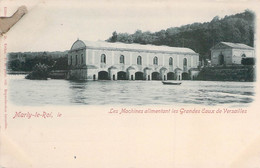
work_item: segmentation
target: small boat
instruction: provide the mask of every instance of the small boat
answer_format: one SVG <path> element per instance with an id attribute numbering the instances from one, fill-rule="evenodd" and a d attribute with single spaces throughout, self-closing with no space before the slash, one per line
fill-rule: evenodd
<path id="1" fill-rule="evenodd" d="M 163 84 L 168 85 L 181 85 L 182 82 L 174 81 L 162 81 Z"/>

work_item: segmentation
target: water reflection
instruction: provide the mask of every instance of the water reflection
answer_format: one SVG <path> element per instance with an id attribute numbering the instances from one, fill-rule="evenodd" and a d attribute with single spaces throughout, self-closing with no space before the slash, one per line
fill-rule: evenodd
<path id="1" fill-rule="evenodd" d="M 22 77 L 11 77 L 9 83 L 9 95 L 12 102 L 18 105 L 36 105 L 36 106 L 49 104 L 56 105 L 102 105 L 113 104 L 136 105 L 149 105 L 154 104 L 169 105 L 188 104 L 219 105 L 224 104 L 232 106 L 245 106 L 254 101 L 254 83 L 246 82 L 227 82 L 205 81 L 183 81 L 182 85 L 176 86 L 168 85 L 164 85 L 159 81 L 81 81 L 53 80 L 40 81 L 34 80 L 27 80 Z"/>

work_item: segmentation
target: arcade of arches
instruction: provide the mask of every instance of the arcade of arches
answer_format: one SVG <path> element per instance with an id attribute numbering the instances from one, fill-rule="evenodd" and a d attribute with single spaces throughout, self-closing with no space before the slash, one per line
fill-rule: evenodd
<path id="1" fill-rule="evenodd" d="M 72 46 L 68 55 L 68 63 L 69 69 L 67 79 L 92 80 L 180 80 L 185 79 L 183 80 L 193 79 L 192 76 L 196 75 L 194 72 L 199 70 L 194 70 L 198 67 L 199 59 L 199 55 L 190 49 L 186 48 L 182 48 L 161 46 L 151 46 L 136 44 L 123 44 L 100 42 L 92 42 L 77 40 Z"/>
<path id="2" fill-rule="evenodd" d="M 149 74 L 147 74 L 143 72 L 138 71 L 133 73 L 121 71 L 114 73 L 110 74 L 109 72 L 105 71 L 99 71 L 97 77 L 94 73 L 93 78 L 93 80 L 191 80 L 190 75 L 189 73 L 185 72 L 167 72 L 163 73 L 163 75 L 158 72 L 153 72 Z"/>
<path id="3" fill-rule="evenodd" d="M 188 70 L 187 72 L 187 58 L 183 58 L 183 67 L 185 71 L 184 72 L 179 68 L 177 68 L 173 70 L 173 58 L 171 57 L 169 58 L 168 67 L 169 68 L 167 68 L 163 66 L 158 66 L 158 58 L 154 56 L 153 61 L 154 67 L 146 67 L 142 70 L 139 69 L 142 65 L 142 57 L 138 56 L 136 61 L 137 65 L 128 67 L 126 70 L 118 70 L 121 69 L 125 64 L 125 57 L 124 55 L 120 55 L 119 60 L 120 65 L 116 66 L 116 65 L 112 66 L 107 69 L 108 70 L 104 69 L 99 70 L 98 67 L 94 66 L 92 71 L 93 75 L 91 79 L 94 80 L 188 80 L 192 79 Z M 105 54 L 101 54 L 100 58 L 100 62 L 102 66 L 102 67 L 106 67 L 107 57 Z M 91 72 L 91 68 L 87 71 Z"/>

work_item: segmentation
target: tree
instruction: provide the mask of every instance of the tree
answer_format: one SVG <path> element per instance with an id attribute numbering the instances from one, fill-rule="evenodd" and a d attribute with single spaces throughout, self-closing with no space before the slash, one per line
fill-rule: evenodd
<path id="1" fill-rule="evenodd" d="M 242 43 L 246 44 L 250 46 L 254 46 L 254 26 L 255 16 L 253 12 L 247 9 L 245 12 L 225 17 L 221 19 L 217 16 L 212 19 L 211 22 L 200 23 L 196 23 L 185 25 L 178 27 L 173 27 L 153 33 L 149 32 L 150 31 L 143 32 L 139 30 L 132 34 L 124 33 L 118 33 L 114 32 L 112 36 L 107 41 L 113 42 L 117 41 L 125 43 L 153 44 L 156 45 L 166 45 L 174 47 L 183 47 L 183 43 L 185 47 L 190 48 L 199 53 L 200 56 L 204 58 L 210 58 L 210 48 L 219 42 L 224 41 L 238 43 Z"/>
<path id="2" fill-rule="evenodd" d="M 215 16 L 211 21 L 211 22 L 215 22 L 219 21 L 219 16 Z"/>
<path id="3" fill-rule="evenodd" d="M 49 73 L 49 66 L 48 66 L 44 64 L 38 63 L 40 64 L 36 64 L 34 67 L 32 72 L 25 77 L 26 79 L 41 80 L 47 80 Z"/>
<path id="4" fill-rule="evenodd" d="M 246 58 L 242 58 L 241 63 L 241 64 L 246 65 L 255 65 L 255 58 L 251 58 L 250 57 Z"/>
<path id="5" fill-rule="evenodd" d="M 118 36 L 116 31 L 115 31 L 112 33 L 111 42 L 116 42 L 117 40 L 117 38 Z"/>
<path id="6" fill-rule="evenodd" d="M 17 59 L 13 60 L 9 63 L 9 68 L 14 71 L 18 71 L 21 70 L 21 62 Z"/>

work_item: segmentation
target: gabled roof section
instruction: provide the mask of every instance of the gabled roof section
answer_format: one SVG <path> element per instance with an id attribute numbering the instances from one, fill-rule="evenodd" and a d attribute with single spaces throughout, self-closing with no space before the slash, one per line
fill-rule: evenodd
<path id="1" fill-rule="evenodd" d="M 211 50 L 214 49 L 231 48 L 242 49 L 244 49 L 254 50 L 254 48 L 244 44 L 240 43 L 223 42 L 221 42 L 217 44 L 211 48 Z"/>
<path id="2" fill-rule="evenodd" d="M 178 53 L 197 54 L 192 50 L 188 48 L 174 47 L 162 46 L 150 45 L 134 44 L 136 43 L 131 44 L 119 43 L 121 42 L 112 43 L 101 41 L 95 42 L 78 40 L 72 45 L 71 50 L 78 49 L 86 47 L 87 48 L 101 49 L 116 50 L 136 51 L 153 52 L 159 52 Z"/>

